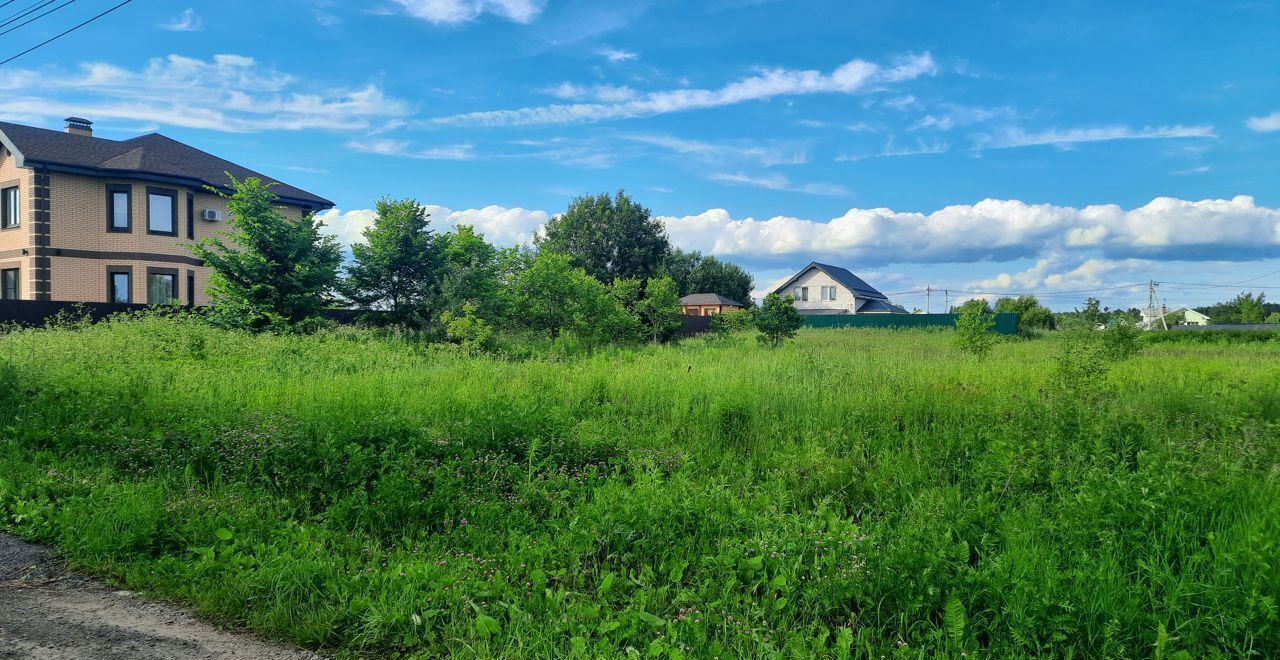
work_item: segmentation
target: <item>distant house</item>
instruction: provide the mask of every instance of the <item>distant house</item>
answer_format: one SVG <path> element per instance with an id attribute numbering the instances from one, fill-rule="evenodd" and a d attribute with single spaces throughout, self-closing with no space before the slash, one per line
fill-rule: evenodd
<path id="1" fill-rule="evenodd" d="M 775 289 L 772 293 L 791 296 L 797 310 L 803 315 L 884 314 L 909 314 L 906 310 L 890 302 L 888 297 L 846 269 L 836 266 L 813 262 Z"/>
<path id="2" fill-rule="evenodd" d="M 679 301 L 683 314 L 695 316 L 710 316 L 714 314 L 721 314 L 740 310 L 744 308 L 743 304 L 721 295 L 712 293 L 697 293 L 682 297 Z"/>
<path id="3" fill-rule="evenodd" d="M 1188 307 L 1182 307 L 1171 310 L 1163 307 L 1157 312 L 1143 310 L 1143 320 L 1139 323 L 1139 327 L 1145 329 L 1155 329 L 1171 323 L 1166 318 L 1171 316 L 1182 315 L 1181 325 L 1207 326 L 1213 322 L 1208 316 Z"/>

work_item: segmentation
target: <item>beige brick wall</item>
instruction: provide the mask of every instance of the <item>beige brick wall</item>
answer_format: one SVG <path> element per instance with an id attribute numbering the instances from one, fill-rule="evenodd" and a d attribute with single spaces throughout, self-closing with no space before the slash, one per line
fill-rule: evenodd
<path id="1" fill-rule="evenodd" d="M 52 260 L 52 301 L 109 302 L 109 273 L 127 267 L 131 273 L 130 283 L 131 303 L 147 303 L 147 268 L 177 270 L 177 299 L 184 303 L 188 300 L 188 272 L 195 274 L 195 304 L 202 305 L 210 303 L 205 291 L 208 283 L 209 269 L 181 264 L 153 261 L 120 259 L 116 260 L 91 259 L 54 256 Z"/>
<path id="2" fill-rule="evenodd" d="M 131 266 L 133 270 L 132 284 L 133 302 L 146 302 L 146 267 L 179 269 L 179 300 L 187 301 L 187 271 L 194 271 L 196 283 L 196 305 L 209 303 L 205 290 L 210 272 L 206 267 L 168 261 L 125 258 L 91 259 L 78 256 L 59 256 L 58 250 L 78 250 L 135 255 L 139 253 L 191 257 L 187 235 L 188 214 L 186 200 L 187 193 L 194 194 L 194 227 L 196 240 L 229 231 L 226 199 L 209 191 L 126 179 L 108 179 L 51 173 L 51 240 L 53 251 L 51 271 L 51 299 L 65 301 L 108 301 L 107 274 L 109 266 Z M 177 208 L 176 237 L 148 233 L 148 187 L 175 191 Z M 128 185 L 131 193 L 131 229 L 127 232 L 107 231 L 108 185 Z M 200 220 L 204 209 L 221 211 L 224 219 L 214 222 Z M 291 218 L 302 216 L 298 208 L 287 208 L 286 215 Z"/>
<path id="3" fill-rule="evenodd" d="M 19 186 L 20 205 L 22 209 L 19 226 L 11 229 L 0 229 L 0 261 L 0 269 L 17 268 L 21 271 L 19 277 L 20 295 L 21 299 L 33 299 L 31 268 L 34 264 L 29 256 L 20 255 L 21 249 L 28 249 L 29 253 L 34 255 L 32 236 L 33 199 L 31 194 L 32 170 L 17 167 L 15 157 L 0 145 L 0 188 L 6 188 L 15 183 Z"/>

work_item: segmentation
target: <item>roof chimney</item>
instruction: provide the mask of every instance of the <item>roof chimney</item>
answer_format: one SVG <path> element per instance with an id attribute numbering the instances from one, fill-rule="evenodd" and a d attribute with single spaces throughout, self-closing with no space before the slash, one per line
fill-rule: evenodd
<path id="1" fill-rule="evenodd" d="M 65 131 L 70 134 L 79 135 L 89 137 L 93 137 L 92 121 L 83 118 L 75 117 L 69 117 L 65 119 L 66 123 Z"/>

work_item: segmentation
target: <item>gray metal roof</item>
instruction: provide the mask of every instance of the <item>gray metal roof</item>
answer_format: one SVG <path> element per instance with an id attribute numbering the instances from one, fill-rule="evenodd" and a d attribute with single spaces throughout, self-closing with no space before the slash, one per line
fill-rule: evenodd
<path id="1" fill-rule="evenodd" d="M 825 273 L 837 282 L 860 297 L 881 300 L 888 300 L 886 296 L 845 268 L 812 261 L 808 266 L 800 270 L 797 274 L 775 289 L 772 293 L 781 294 L 799 277 L 812 268 L 817 268 Z"/>
<path id="2" fill-rule="evenodd" d="M 878 313 L 909 314 L 905 309 L 886 300 L 881 300 L 871 299 L 859 306 L 857 310 L 858 313 Z"/>
<path id="3" fill-rule="evenodd" d="M 17 154 L 23 166 L 41 165 L 56 171 L 64 171 L 92 176 L 139 178 L 198 186 L 211 186 L 224 191 L 230 188 L 227 172 L 239 180 L 256 177 L 271 185 L 271 191 L 284 202 L 324 208 L 333 207 L 333 202 L 159 134 L 150 134 L 119 141 L 9 123 L 0 122 L 0 141 Z"/>
<path id="4" fill-rule="evenodd" d="M 679 299 L 679 304 L 684 305 L 731 305 L 739 307 L 746 307 L 741 303 L 716 293 L 696 293 L 685 296 Z"/>

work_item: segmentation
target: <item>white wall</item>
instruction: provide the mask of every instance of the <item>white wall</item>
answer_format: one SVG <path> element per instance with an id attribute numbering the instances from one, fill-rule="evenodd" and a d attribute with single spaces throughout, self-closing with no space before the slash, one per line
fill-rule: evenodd
<path id="1" fill-rule="evenodd" d="M 836 309 L 844 309 L 852 313 L 857 307 L 859 303 L 853 292 L 841 285 L 821 270 L 816 268 L 811 268 L 788 287 L 785 294 L 792 295 L 798 287 L 809 287 L 809 301 L 794 300 L 795 307 L 799 310 Z M 836 300 L 832 301 L 821 301 L 821 290 L 822 286 L 833 286 L 837 287 Z"/>

